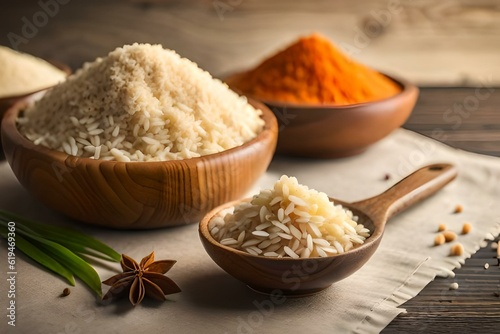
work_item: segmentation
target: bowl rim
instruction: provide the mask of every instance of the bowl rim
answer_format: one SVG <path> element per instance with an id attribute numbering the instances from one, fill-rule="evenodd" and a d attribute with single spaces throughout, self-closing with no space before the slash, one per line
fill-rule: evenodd
<path id="1" fill-rule="evenodd" d="M 53 85 L 52 85 L 29 92 L 17 95 L 12 95 L 8 96 L 0 97 L 0 103 L 7 103 L 14 100 L 23 99 L 30 96 L 47 90 L 51 88 L 56 86 L 57 84 Z M 43 60 L 57 68 L 62 71 L 66 73 L 66 80 L 72 73 L 72 72 L 69 66 L 59 61 L 40 58 Z"/>
<path id="2" fill-rule="evenodd" d="M 241 95 L 244 95 L 250 98 L 261 102 L 272 108 L 274 107 L 279 108 L 293 110 L 309 109 L 322 110 L 330 110 L 328 111 L 359 108 L 376 104 L 384 103 L 403 98 L 404 96 L 408 96 L 416 93 L 420 90 L 418 87 L 407 80 L 402 78 L 384 73 L 385 72 L 375 71 L 399 85 L 401 89 L 399 92 L 386 98 L 372 101 L 364 102 L 342 105 L 329 103 L 325 104 L 306 103 L 286 102 L 282 101 L 265 99 L 259 98 L 252 94 L 246 93 L 234 87 L 225 81 L 243 74 L 244 72 L 238 72 L 227 76 L 223 79 L 229 87 L 237 92 Z"/>
<path id="3" fill-rule="evenodd" d="M 370 246 L 373 242 L 380 241 L 382 235 L 379 233 L 375 235 L 372 230 L 370 235 L 366 240 L 371 239 L 373 235 L 375 238 L 367 243 L 365 242 L 359 246 L 352 249 L 344 253 L 337 254 L 324 257 L 296 258 L 286 257 L 276 258 L 278 257 L 266 257 L 264 256 L 251 254 L 222 244 L 213 238 L 209 230 L 208 225 L 211 219 L 220 211 L 234 206 L 239 203 L 251 200 L 253 198 L 249 197 L 248 198 L 240 199 L 225 203 L 211 210 L 200 220 L 198 228 L 200 237 L 203 238 L 215 247 L 234 254 L 254 259 L 259 259 L 259 261 L 266 261 L 273 262 L 277 261 L 286 262 L 315 261 L 326 261 L 334 259 L 347 253 L 351 254 L 359 252 Z M 330 201 L 333 200 L 329 197 Z"/>
<path id="4" fill-rule="evenodd" d="M 12 141 L 16 142 L 26 148 L 47 156 L 56 161 L 63 164 L 71 158 L 71 165 L 88 164 L 104 164 L 106 165 L 127 164 L 139 167 L 143 166 L 166 165 L 176 165 L 182 163 L 196 164 L 204 161 L 208 159 L 217 159 L 223 156 L 231 155 L 238 151 L 247 149 L 264 139 L 275 136 L 277 138 L 278 129 L 277 120 L 273 112 L 264 104 L 259 101 L 247 98 L 248 103 L 261 111 L 260 117 L 265 121 L 262 130 L 252 139 L 238 146 L 219 152 L 186 159 L 158 161 L 133 161 L 125 162 L 123 161 L 95 159 L 88 157 L 83 157 L 70 155 L 64 152 L 49 148 L 41 145 L 37 145 L 32 141 L 25 137 L 19 130 L 17 123 L 18 114 L 29 104 L 24 99 L 17 102 L 6 111 L 1 123 L 1 136 L 11 136 Z"/>

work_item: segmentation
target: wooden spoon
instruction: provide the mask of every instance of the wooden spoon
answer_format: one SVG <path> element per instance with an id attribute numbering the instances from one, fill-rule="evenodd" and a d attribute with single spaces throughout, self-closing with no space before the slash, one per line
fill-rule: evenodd
<path id="1" fill-rule="evenodd" d="M 387 221 L 396 214 L 434 193 L 454 179 L 457 175 L 457 169 L 452 165 L 444 163 L 438 163 L 421 168 L 405 178 L 381 194 L 368 199 L 352 203 L 348 203 L 335 199 L 330 199 L 336 204 L 340 204 L 349 209 L 359 217 L 359 222 L 365 225 L 370 231 L 370 237 L 366 239 L 364 244 L 344 253 L 328 257 L 303 259 L 281 258 L 272 258 L 261 256 L 256 256 L 222 245 L 213 238 L 208 229 L 208 224 L 211 218 L 222 209 L 239 204 L 242 201 L 232 202 L 215 209 L 204 217 L 200 224 L 200 236 L 203 244 L 208 253 L 219 266 L 234 277 L 244 282 L 255 290 L 266 293 L 273 293 L 277 290 L 286 295 L 300 296 L 307 295 L 320 291 L 328 287 L 333 283 L 343 279 L 352 274 L 364 265 L 374 253 L 380 243 Z"/>
<path id="2" fill-rule="evenodd" d="M 403 179 L 384 192 L 376 196 L 360 201 L 352 203 L 348 203 L 335 199 L 330 198 L 334 203 L 338 203 L 354 212 L 354 214 L 359 216 L 359 223 L 363 224 L 370 229 L 370 237 L 364 242 L 363 248 L 369 246 L 373 247 L 372 243 L 378 243 L 384 231 L 387 221 L 398 213 L 433 194 L 454 179 L 457 175 L 457 169 L 452 165 L 444 163 L 437 163 L 419 169 Z"/>

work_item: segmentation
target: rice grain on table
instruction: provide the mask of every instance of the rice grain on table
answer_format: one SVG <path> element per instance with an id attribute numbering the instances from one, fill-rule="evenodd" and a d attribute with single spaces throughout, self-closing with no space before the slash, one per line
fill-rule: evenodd
<path id="1" fill-rule="evenodd" d="M 261 112 L 250 105 L 245 98 L 236 94 L 225 84 L 201 69 L 194 63 L 171 50 L 163 49 L 161 45 L 134 44 L 115 49 L 105 57 L 86 64 L 65 82 L 53 88 L 40 100 L 25 110 L 23 118 L 18 119 L 19 130 L 35 143 L 73 155 L 95 159 L 123 161 L 161 161 L 193 158 L 223 151 L 243 144 L 256 137 L 265 124 L 260 117 Z"/>
<path id="2" fill-rule="evenodd" d="M 233 208 L 226 210 L 213 217 L 209 223 L 209 229 L 212 236 L 222 244 L 248 253 L 257 256 L 294 258 L 324 257 L 342 253 L 362 244 L 370 234 L 369 230 L 357 222 L 358 218 L 350 211 L 331 202 L 326 194 L 309 188 L 298 183 L 296 178 L 283 175 L 275 184 L 273 188 L 260 191 L 250 202 L 244 202 Z"/>

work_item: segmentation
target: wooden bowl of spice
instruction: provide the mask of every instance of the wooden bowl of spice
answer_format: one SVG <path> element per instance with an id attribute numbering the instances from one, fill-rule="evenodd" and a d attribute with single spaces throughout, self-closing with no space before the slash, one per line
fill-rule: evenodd
<path id="1" fill-rule="evenodd" d="M 338 50 L 327 39 L 315 34 L 301 39 L 284 50 L 269 58 L 253 69 L 230 76 L 224 80 L 231 88 L 249 97 L 259 100 L 267 105 L 275 114 L 279 123 L 279 136 L 276 153 L 280 154 L 313 158 L 337 158 L 355 155 L 364 151 L 371 145 L 385 137 L 404 123 L 411 113 L 418 97 L 419 89 L 405 80 L 397 79 L 369 68 L 349 58 Z"/>
<path id="2" fill-rule="evenodd" d="M 237 95 L 224 84 L 173 51 L 164 49 L 159 45 L 135 44 L 117 48 L 106 56 L 86 65 L 67 80 L 49 91 L 33 105 L 17 104 L 6 112 L 2 126 L 2 135 L 6 158 L 19 182 L 36 198 L 49 207 L 81 222 L 119 229 L 146 229 L 194 223 L 214 207 L 243 196 L 266 170 L 273 156 L 277 138 L 277 121 L 272 112 L 262 104 Z"/>

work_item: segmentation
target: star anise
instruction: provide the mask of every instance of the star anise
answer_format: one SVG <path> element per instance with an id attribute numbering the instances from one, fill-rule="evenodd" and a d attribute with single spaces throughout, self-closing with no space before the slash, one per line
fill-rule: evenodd
<path id="1" fill-rule="evenodd" d="M 123 272 L 113 276 L 102 283 L 111 287 L 102 299 L 105 300 L 123 295 L 128 292 L 130 301 L 134 306 L 140 303 L 146 295 L 160 301 L 166 300 L 165 295 L 181 292 L 181 290 L 174 281 L 163 275 L 177 262 L 174 260 L 166 260 L 154 261 L 154 252 L 142 259 L 139 264 L 133 259 L 122 253 L 121 265 Z"/>

